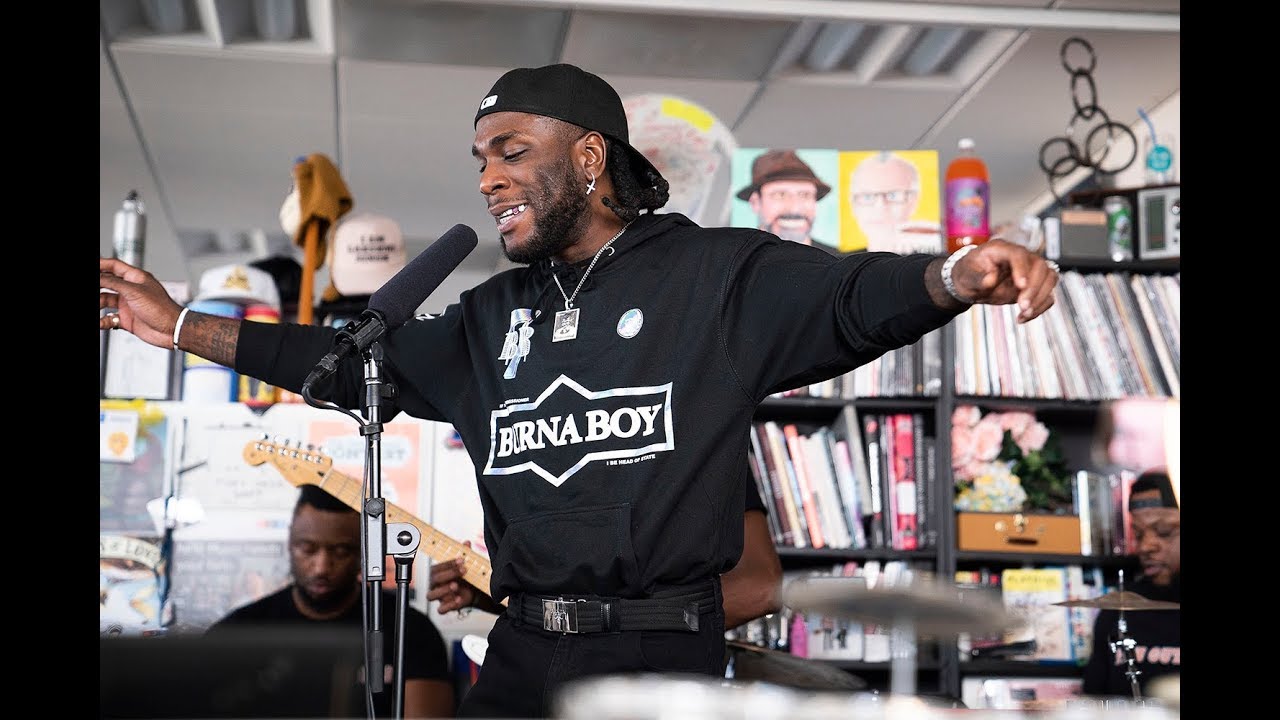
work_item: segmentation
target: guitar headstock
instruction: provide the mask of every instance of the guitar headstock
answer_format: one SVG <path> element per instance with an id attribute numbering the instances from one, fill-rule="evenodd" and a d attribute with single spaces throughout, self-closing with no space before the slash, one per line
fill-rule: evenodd
<path id="1" fill-rule="evenodd" d="M 246 443 L 243 452 L 244 459 L 251 467 L 271 463 L 293 485 L 319 484 L 330 471 L 332 467 L 332 459 L 313 446 L 297 442 L 275 441 L 265 438 Z"/>

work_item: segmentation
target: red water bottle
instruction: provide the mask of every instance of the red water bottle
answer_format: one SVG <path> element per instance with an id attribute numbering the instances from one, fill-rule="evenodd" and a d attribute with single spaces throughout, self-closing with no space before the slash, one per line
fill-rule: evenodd
<path id="1" fill-rule="evenodd" d="M 948 255 L 967 245 L 981 244 L 990 238 L 990 187 L 987 167 L 974 151 L 975 143 L 970 137 L 959 140 L 959 154 L 949 164 L 946 170 L 944 194 L 945 212 L 945 224 Z"/>

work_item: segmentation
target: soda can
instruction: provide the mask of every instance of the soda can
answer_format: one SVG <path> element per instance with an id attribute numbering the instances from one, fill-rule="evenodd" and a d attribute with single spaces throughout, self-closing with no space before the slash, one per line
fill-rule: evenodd
<path id="1" fill-rule="evenodd" d="M 1107 220 L 1108 249 L 1113 262 L 1121 262 L 1133 259 L 1133 215 L 1132 206 L 1128 198 L 1124 196 L 1115 195 L 1104 198 L 1103 207 Z"/>

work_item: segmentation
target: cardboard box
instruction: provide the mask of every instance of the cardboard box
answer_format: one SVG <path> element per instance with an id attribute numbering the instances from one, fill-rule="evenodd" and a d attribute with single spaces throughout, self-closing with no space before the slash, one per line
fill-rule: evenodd
<path id="1" fill-rule="evenodd" d="M 1080 520 L 1078 516 L 1045 514 L 958 512 L 957 517 L 957 546 L 960 551 L 1011 552 L 1069 554 L 1081 555 L 1081 537 Z"/>

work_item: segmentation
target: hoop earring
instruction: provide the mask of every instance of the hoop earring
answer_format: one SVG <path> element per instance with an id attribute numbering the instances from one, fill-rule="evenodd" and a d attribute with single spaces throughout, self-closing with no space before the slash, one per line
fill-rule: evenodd
<path id="1" fill-rule="evenodd" d="M 592 174 L 590 177 L 590 181 L 586 189 L 586 194 L 589 195 L 594 191 L 596 184 L 596 177 Z"/>

